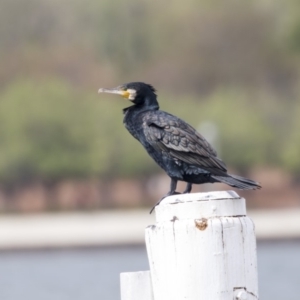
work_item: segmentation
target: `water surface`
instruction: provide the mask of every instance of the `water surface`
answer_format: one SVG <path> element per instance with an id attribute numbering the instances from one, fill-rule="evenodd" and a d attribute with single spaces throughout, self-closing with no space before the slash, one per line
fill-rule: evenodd
<path id="1" fill-rule="evenodd" d="M 100 300 L 120 300 L 119 281 L 120 272 L 145 270 L 149 269 L 145 247 L 141 246 L 129 247 L 99 248 L 90 249 L 33 251 L 0 252 L 0 300 Z M 259 242 L 258 247 L 258 256 L 260 299 L 273 300 L 299 300 L 300 272 L 300 242 Z"/>

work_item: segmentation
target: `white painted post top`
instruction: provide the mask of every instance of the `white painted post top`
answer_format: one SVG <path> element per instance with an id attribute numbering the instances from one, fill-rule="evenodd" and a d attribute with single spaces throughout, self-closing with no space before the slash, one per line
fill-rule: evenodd
<path id="1" fill-rule="evenodd" d="M 240 197 L 236 192 L 232 191 L 214 191 L 216 192 L 199 193 L 183 194 L 173 195 L 165 198 L 155 209 L 157 222 L 163 222 L 172 220 L 176 218 L 180 220 L 185 219 L 194 219 L 216 217 L 239 217 L 246 216 L 246 210 L 245 199 Z"/>
<path id="2" fill-rule="evenodd" d="M 156 214 L 156 224 L 146 227 L 146 242 L 150 268 L 154 300 L 161 300 L 250 300 L 258 300 L 258 292 L 255 233 L 253 222 L 246 215 L 245 200 L 233 191 L 185 194 L 174 195 L 166 198 L 155 208 Z"/>

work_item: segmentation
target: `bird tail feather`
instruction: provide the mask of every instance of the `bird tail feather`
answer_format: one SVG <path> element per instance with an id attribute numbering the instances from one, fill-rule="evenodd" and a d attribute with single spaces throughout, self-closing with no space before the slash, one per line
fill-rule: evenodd
<path id="1" fill-rule="evenodd" d="M 259 183 L 249 179 L 236 175 L 229 175 L 227 176 L 212 176 L 216 181 L 224 183 L 229 185 L 230 186 L 243 190 L 247 190 L 260 189 L 261 187 Z"/>

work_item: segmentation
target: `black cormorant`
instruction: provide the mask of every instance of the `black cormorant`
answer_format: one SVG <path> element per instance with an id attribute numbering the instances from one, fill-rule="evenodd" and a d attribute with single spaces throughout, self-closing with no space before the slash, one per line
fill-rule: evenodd
<path id="1" fill-rule="evenodd" d="M 129 132 L 142 144 L 149 154 L 161 168 L 165 170 L 168 175 L 171 179 L 170 190 L 156 205 L 158 205 L 163 198 L 170 195 L 176 194 L 177 180 L 188 182 L 184 193 L 190 193 L 192 188 L 192 184 L 212 183 L 219 182 L 225 183 L 230 186 L 243 190 L 259 189 L 261 187 L 257 182 L 235 175 L 228 174 L 226 166 L 217 156 L 216 152 L 203 136 L 197 132 L 194 128 L 176 116 L 160 110 L 155 90 L 151 85 L 140 82 L 133 82 L 110 89 L 99 89 L 99 93 L 109 93 L 118 94 L 131 101 L 133 105 L 124 109 L 124 123 Z"/>

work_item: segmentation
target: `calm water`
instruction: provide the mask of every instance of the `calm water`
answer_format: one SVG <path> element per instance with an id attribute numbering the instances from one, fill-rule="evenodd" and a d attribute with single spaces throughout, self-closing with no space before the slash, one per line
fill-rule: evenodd
<path id="1" fill-rule="evenodd" d="M 149 270 L 145 247 L 122 247 L 120 248 L 108 248 L 77 250 L 64 250 L 21 252 L 0 252 L 0 300 L 102 300 L 119 300 L 119 273 L 123 271 Z M 258 259 L 260 286 L 260 300 L 299 300 L 300 272 L 300 242 L 277 242 L 267 243 L 258 243 Z"/>

